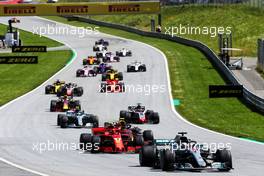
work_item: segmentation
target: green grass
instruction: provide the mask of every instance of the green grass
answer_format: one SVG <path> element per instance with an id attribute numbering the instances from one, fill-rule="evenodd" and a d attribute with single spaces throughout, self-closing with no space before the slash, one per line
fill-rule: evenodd
<path id="1" fill-rule="evenodd" d="M 46 53 L 0 53 L 0 56 L 38 56 L 39 64 L 0 64 L 0 106 L 18 97 L 35 88 L 54 74 L 64 66 L 72 55 L 72 53 L 69 49 L 64 51 L 50 51 Z M 25 45 L 43 45 L 49 47 L 63 46 L 62 44 L 56 41 L 49 39 L 45 37 L 40 37 L 31 33 L 19 29 L 21 35 L 22 43 Z M 0 35 L 3 35 L 6 31 L 6 25 L 0 25 Z"/>
<path id="2" fill-rule="evenodd" d="M 232 27 L 233 37 L 233 47 L 244 49 L 242 55 L 249 56 L 256 56 L 257 48 L 257 39 L 262 37 L 264 37 L 264 23 L 260 22 L 264 19 L 264 11 L 258 8 L 244 6 L 242 5 L 227 5 L 219 7 L 209 6 L 204 7 L 202 6 L 173 6 L 163 7 L 161 12 L 162 16 L 162 28 L 165 33 L 165 26 L 167 29 L 172 26 L 177 27 L 181 25 L 187 27 L 187 26 L 198 27 L 206 27 L 211 28 L 213 34 L 215 33 L 215 29 L 211 27 Z M 157 15 L 120 15 L 112 16 L 91 16 L 92 20 L 93 19 L 115 23 L 123 24 L 145 30 L 150 30 L 150 22 L 151 18 L 155 18 L 157 23 Z M 207 44 L 211 48 L 218 53 L 218 37 L 210 37 L 210 35 L 194 35 L 181 35 L 181 36 L 201 41 Z M 237 55 L 241 55 L 241 53 L 237 53 Z"/>
<path id="3" fill-rule="evenodd" d="M 49 47 L 56 47 L 64 45 L 56 41 L 48 39 L 48 38 L 42 36 L 41 38 L 39 35 L 33 34 L 29 32 L 27 32 L 23 30 L 19 29 L 20 35 L 21 40 L 23 45 L 34 45 L 32 46 L 41 45 L 39 44 Z M 4 35 L 5 34 L 7 30 L 7 26 L 5 25 L 0 24 L 0 35 Z"/>
<path id="4" fill-rule="evenodd" d="M 0 64 L 0 106 L 15 98 L 26 93 L 27 92 L 35 88 L 54 74 L 65 65 L 72 54 L 70 50 L 63 51 L 52 51 L 45 53 L 41 53 L 37 54 L 39 59 L 39 64 L 12 64 L 8 65 L 4 64 Z M 37 55 L 32 53 L 28 53 L 26 54 L 15 54 L 18 55 L 28 55 L 26 56 Z M 1 56 L 6 56 L 12 54 L 1 54 Z"/>
<path id="5" fill-rule="evenodd" d="M 201 126 L 217 131 L 228 134 L 241 137 L 250 138 L 257 140 L 264 141 L 264 117 L 257 113 L 253 112 L 249 109 L 236 98 L 208 99 L 208 85 L 215 84 L 225 84 L 223 80 L 202 53 L 195 49 L 164 40 L 145 37 L 120 30 L 112 29 L 113 28 L 100 27 L 98 31 L 126 38 L 140 41 L 151 45 L 159 49 L 164 52 L 168 60 L 171 79 L 172 92 L 174 98 L 180 99 L 182 105 L 176 107 L 178 112 L 190 121 Z M 94 27 L 94 25 L 73 21 L 70 22 L 63 18 L 59 17 L 47 17 L 50 19 L 75 26 L 88 27 L 86 26 Z"/>

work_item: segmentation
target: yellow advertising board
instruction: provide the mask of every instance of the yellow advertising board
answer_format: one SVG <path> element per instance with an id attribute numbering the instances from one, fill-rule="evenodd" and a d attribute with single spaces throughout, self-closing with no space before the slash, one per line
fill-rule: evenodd
<path id="1" fill-rule="evenodd" d="M 41 16 L 62 15 L 105 15 L 128 14 L 139 14 L 156 13 L 160 13 L 160 3 L 156 1 L 154 2 L 150 1 L 146 2 L 140 2 L 108 2 L 86 3 L 59 3 L 37 4 L 14 4 L 10 5 L 0 4 L 0 16 Z"/>

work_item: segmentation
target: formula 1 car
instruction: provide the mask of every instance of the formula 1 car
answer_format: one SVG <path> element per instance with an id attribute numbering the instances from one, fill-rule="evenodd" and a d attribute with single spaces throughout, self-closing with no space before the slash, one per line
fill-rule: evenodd
<path id="1" fill-rule="evenodd" d="M 108 80 L 105 82 L 101 83 L 101 87 L 100 92 L 103 93 L 114 93 L 125 92 L 125 86 L 123 82 L 119 82 L 118 80 Z"/>
<path id="2" fill-rule="evenodd" d="M 78 100 L 73 100 L 73 98 L 72 97 L 64 96 L 59 98 L 57 99 L 59 100 L 51 100 L 50 107 L 50 112 L 64 112 L 70 110 L 81 110 L 81 108 L 80 101 Z"/>
<path id="3" fill-rule="evenodd" d="M 104 40 L 105 39 L 101 39 L 97 41 L 96 40 L 95 45 L 99 45 L 108 46 L 109 44 L 109 42 Z"/>
<path id="4" fill-rule="evenodd" d="M 65 113 L 67 114 L 58 114 L 57 121 L 57 125 L 61 127 L 62 128 L 66 128 L 71 126 L 80 127 L 85 127 L 89 122 L 92 126 L 93 127 L 98 127 L 99 124 L 98 117 L 92 114 L 88 114 L 83 111 L 74 110 L 70 110 Z"/>
<path id="5" fill-rule="evenodd" d="M 56 80 L 52 85 L 47 85 L 45 88 L 45 94 L 56 94 L 57 92 L 60 88 L 60 87 L 65 85 L 65 81 Z"/>
<path id="6" fill-rule="evenodd" d="M 146 72 L 146 65 L 141 63 L 142 62 L 138 62 L 137 61 L 133 62 L 131 64 L 127 65 L 127 72 Z"/>
<path id="7" fill-rule="evenodd" d="M 107 52 L 103 58 L 103 62 L 120 62 L 120 58 L 117 56 L 116 56 L 111 52 Z"/>
<path id="8" fill-rule="evenodd" d="M 107 72 L 108 70 L 112 70 L 112 66 L 107 64 L 108 63 L 102 63 L 100 64 L 98 65 L 100 66 L 94 66 L 93 70 L 94 70 L 95 73 L 99 74 L 103 74 Z"/>
<path id="9" fill-rule="evenodd" d="M 117 70 L 111 69 L 109 70 L 105 73 L 102 74 L 102 81 L 113 80 L 123 80 L 123 76 L 122 72 L 118 72 Z"/>
<path id="10" fill-rule="evenodd" d="M 83 95 L 83 88 L 81 87 L 77 87 L 77 84 L 73 83 L 68 83 L 60 87 L 57 91 L 57 96 L 60 97 L 65 95 L 70 96 L 78 96 L 78 97 Z"/>
<path id="11" fill-rule="evenodd" d="M 159 115 L 158 113 L 153 111 L 154 110 L 146 110 L 144 105 L 143 107 L 140 103 L 139 104 L 138 102 L 137 106 L 130 106 L 128 107 L 128 111 L 126 110 L 121 110 L 120 113 L 120 120 L 124 120 L 127 123 L 132 123 L 141 124 L 145 123 L 154 124 L 158 124 L 159 122 Z"/>
<path id="12" fill-rule="evenodd" d="M 96 57 L 99 58 L 104 58 L 108 52 L 106 51 L 108 50 L 102 50 L 104 51 L 96 52 Z"/>
<path id="13" fill-rule="evenodd" d="M 232 169 L 232 158 L 230 150 L 226 149 L 217 149 L 215 153 L 210 151 L 210 149 L 201 144 L 199 144 L 195 141 L 193 141 L 185 136 L 186 132 L 179 132 L 174 139 L 155 139 L 153 145 L 144 145 L 141 150 L 139 156 L 139 161 L 141 166 L 149 166 L 155 168 L 159 168 L 165 171 L 181 170 L 188 171 L 216 170 L 221 171 L 228 171 Z"/>
<path id="14" fill-rule="evenodd" d="M 141 147 L 145 144 L 151 144 L 154 138 L 151 130 L 145 130 L 142 135 L 142 133 L 141 129 L 137 128 L 138 127 L 131 128 L 131 126 L 124 126 L 120 125 L 112 124 L 109 123 L 107 126 L 95 128 L 92 128 L 92 134 L 86 133 L 82 133 L 80 136 L 80 148 L 82 149 L 91 151 L 93 153 L 97 153 L 101 152 L 108 153 L 120 153 L 125 152 L 134 153 L 138 153 Z M 86 144 L 90 144 L 89 149 Z"/>
<path id="15" fill-rule="evenodd" d="M 98 44 L 93 46 L 93 51 L 102 51 L 107 50 L 107 47 L 101 44 Z"/>
<path id="16" fill-rule="evenodd" d="M 131 50 L 128 50 L 124 48 L 121 49 L 123 50 L 117 51 L 116 52 L 116 56 L 123 57 L 128 56 L 132 56 L 132 54 Z"/>
<path id="17" fill-rule="evenodd" d="M 83 59 L 83 65 L 99 65 L 101 62 L 102 61 L 98 58 L 94 56 L 88 56 L 87 58 Z"/>
<path id="18" fill-rule="evenodd" d="M 97 71 L 95 69 L 91 69 L 86 65 L 85 64 L 84 68 L 80 69 L 79 68 L 76 72 L 76 77 L 93 77 L 97 76 Z"/>

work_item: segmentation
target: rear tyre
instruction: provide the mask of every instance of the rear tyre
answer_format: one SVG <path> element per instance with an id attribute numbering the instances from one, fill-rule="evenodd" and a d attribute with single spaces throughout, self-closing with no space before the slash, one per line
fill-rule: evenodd
<path id="1" fill-rule="evenodd" d="M 63 114 L 58 114 L 57 119 L 57 126 L 60 126 L 62 118 L 66 115 Z"/>
<path id="2" fill-rule="evenodd" d="M 145 130 L 144 132 L 143 130 L 143 135 L 144 141 L 153 141 L 154 140 L 154 136 L 152 130 Z"/>
<path id="3" fill-rule="evenodd" d="M 119 72 L 118 74 L 118 78 L 121 82 L 123 79 L 123 73 Z"/>
<path id="4" fill-rule="evenodd" d="M 92 119 L 93 128 L 97 128 L 99 125 L 99 121 L 97 116 L 93 116 L 91 117 Z"/>
<path id="5" fill-rule="evenodd" d="M 50 94 L 52 91 L 52 86 L 49 85 L 45 87 L 45 94 Z"/>
<path id="6" fill-rule="evenodd" d="M 156 158 L 156 148 L 152 145 L 146 145 L 142 147 L 139 154 L 139 158 L 140 166 L 144 166 L 151 167 L 153 166 Z"/>
<path id="7" fill-rule="evenodd" d="M 88 65 L 88 63 L 87 59 L 83 59 L 83 65 Z"/>
<path id="8" fill-rule="evenodd" d="M 50 112 L 55 112 L 56 110 L 57 101 L 55 100 L 51 100 L 50 108 Z"/>
<path id="9" fill-rule="evenodd" d="M 139 135 L 135 136 L 135 146 L 143 146 L 144 144 L 144 140 L 143 136 Z"/>
<path id="10" fill-rule="evenodd" d="M 74 89 L 76 94 L 76 96 L 80 97 L 81 96 L 83 95 L 83 88 L 82 87 L 78 87 Z"/>
<path id="11" fill-rule="evenodd" d="M 155 112 L 151 114 L 149 118 L 150 121 L 154 124 L 159 124 L 159 120 L 160 122 L 159 118 L 159 114 L 156 112 Z"/>

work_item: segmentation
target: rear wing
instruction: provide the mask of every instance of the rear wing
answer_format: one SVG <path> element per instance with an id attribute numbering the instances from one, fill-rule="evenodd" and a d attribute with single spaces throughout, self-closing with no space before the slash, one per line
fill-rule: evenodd
<path id="1" fill-rule="evenodd" d="M 158 146 L 166 146 L 171 145 L 176 143 L 174 139 L 155 139 L 154 142 L 155 145 Z"/>

